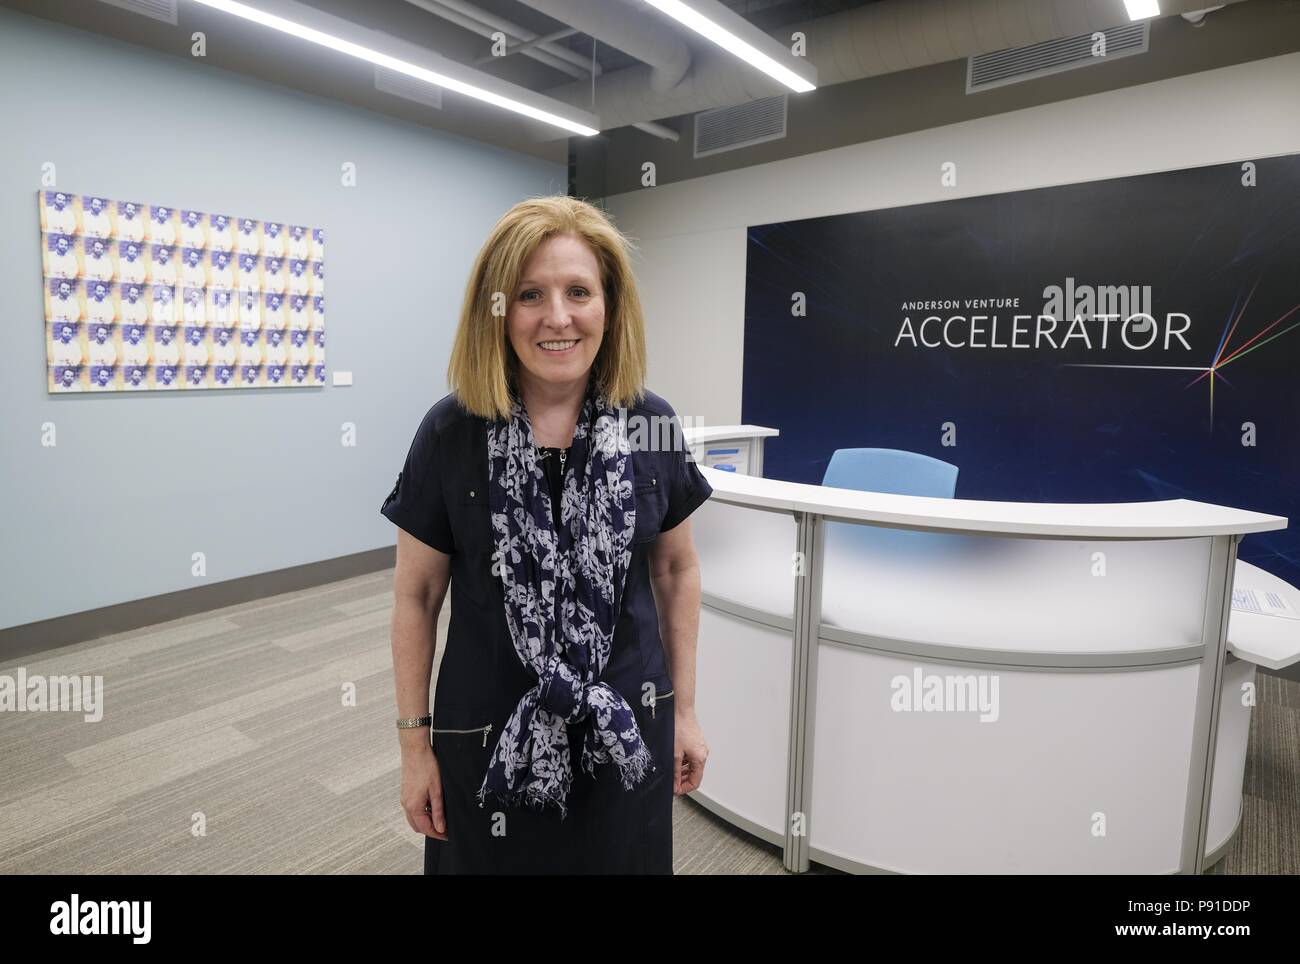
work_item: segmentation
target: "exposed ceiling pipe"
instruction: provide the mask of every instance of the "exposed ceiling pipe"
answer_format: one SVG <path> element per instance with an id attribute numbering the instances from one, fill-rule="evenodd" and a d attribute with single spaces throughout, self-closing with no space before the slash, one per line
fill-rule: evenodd
<path id="1" fill-rule="evenodd" d="M 580 33 L 574 29 L 567 27 L 535 39 L 507 45 L 507 55 L 524 53 L 533 48 L 575 35 Z M 473 60 L 473 65 L 478 66 L 492 62 L 498 58 L 491 54 L 487 54 Z"/>
<path id="2" fill-rule="evenodd" d="M 1208 8 L 1182 13 L 1183 18 L 1194 26 L 1199 27 L 1203 26 L 1207 13 L 1222 9 L 1223 4 L 1219 4 Z"/>
<path id="3" fill-rule="evenodd" d="M 638 122 L 632 125 L 632 126 L 644 132 L 648 133 L 661 139 L 677 142 L 680 137 L 678 132 L 664 125 L 653 122 Z"/>
<path id="4" fill-rule="evenodd" d="M 497 31 L 522 41 L 542 40 L 539 35 L 515 23 L 460 0 L 405 0 L 410 4 L 489 39 Z M 563 46 L 542 42 L 519 52 L 555 69 L 560 70 L 585 83 L 588 90 L 587 102 L 590 100 L 590 79 L 592 71 L 589 58 Z M 598 77 L 601 72 L 598 65 L 595 70 Z"/>
<path id="5" fill-rule="evenodd" d="M 786 26 L 770 35 L 785 45 L 796 30 L 806 35 L 808 56 L 817 70 L 820 87 L 1118 26 L 1130 22 L 1121 0 L 947 0 L 919 3 L 914 0 L 882 0 L 860 7 Z M 596 86 L 593 105 L 590 82 L 566 84 L 544 91 L 547 96 L 591 110 L 600 117 L 602 130 L 742 103 L 788 91 L 784 86 L 719 50 L 695 57 L 689 74 L 669 92 L 656 92 L 649 83 L 654 69 L 643 64 L 607 73 Z M 1204 0 L 1161 0 L 1161 18 L 1204 9 Z M 587 33 L 587 26 L 577 18 L 565 22 Z M 623 44 L 612 36 L 606 42 L 623 50 Z"/>
<path id="6" fill-rule="evenodd" d="M 680 82 L 691 66 L 692 56 L 679 31 L 672 23 L 641 3 L 630 4 L 616 0 L 520 0 L 525 4 L 602 42 L 618 49 L 651 67 L 649 78 L 650 89 L 657 94 L 667 93 Z"/>

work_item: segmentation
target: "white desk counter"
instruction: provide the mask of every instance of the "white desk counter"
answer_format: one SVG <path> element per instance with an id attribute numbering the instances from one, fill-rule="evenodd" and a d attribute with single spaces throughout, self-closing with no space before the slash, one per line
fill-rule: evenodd
<path id="1" fill-rule="evenodd" d="M 1285 528 L 1286 518 L 1186 500 L 1122 504 L 1036 504 L 908 497 L 792 483 L 701 467 L 715 493 L 692 517 L 704 593 L 698 646 L 696 708 L 711 748 L 704 783 L 692 797 L 738 826 L 783 846 L 787 868 L 804 871 L 811 859 L 848 870 L 920 873 L 1198 873 L 1221 856 L 1237 830 L 1255 663 L 1277 668 L 1300 659 L 1300 621 L 1240 612 L 1229 612 L 1234 572 L 1255 588 L 1294 591 L 1280 580 L 1236 560 L 1236 545 L 1244 534 Z"/>

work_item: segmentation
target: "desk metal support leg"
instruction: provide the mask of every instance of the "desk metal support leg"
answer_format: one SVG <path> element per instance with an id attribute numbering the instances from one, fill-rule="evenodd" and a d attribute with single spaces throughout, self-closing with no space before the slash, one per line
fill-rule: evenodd
<path id="1" fill-rule="evenodd" d="M 799 566 L 795 580 L 788 767 L 787 772 L 787 817 L 783 858 L 785 868 L 793 872 L 806 872 L 809 868 L 810 805 L 812 784 L 813 740 L 816 700 L 816 665 L 821 602 L 824 519 L 819 515 L 795 512 L 797 529 L 796 550 L 800 555 L 792 563 Z"/>
<path id="2" fill-rule="evenodd" d="M 1202 630 L 1203 652 L 1200 664 L 1179 873 L 1197 875 L 1204 873 L 1214 763 L 1221 704 L 1221 692 L 1227 649 L 1227 636 L 1237 548 L 1241 535 L 1213 536 L 1206 588 Z"/>

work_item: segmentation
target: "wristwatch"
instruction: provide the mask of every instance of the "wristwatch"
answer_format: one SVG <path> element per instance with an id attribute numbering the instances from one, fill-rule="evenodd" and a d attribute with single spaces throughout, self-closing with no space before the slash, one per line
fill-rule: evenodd
<path id="1" fill-rule="evenodd" d="M 421 716 L 423 717 L 400 719 L 396 721 L 397 728 L 417 728 L 423 726 L 431 726 L 431 716 Z"/>

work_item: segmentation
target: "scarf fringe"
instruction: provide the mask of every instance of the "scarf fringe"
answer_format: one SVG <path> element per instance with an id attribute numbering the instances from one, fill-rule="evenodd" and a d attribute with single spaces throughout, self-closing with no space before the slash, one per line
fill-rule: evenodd
<path id="1" fill-rule="evenodd" d="M 484 808 L 490 798 L 507 807 L 518 807 L 523 806 L 543 813 L 550 805 L 558 809 L 561 821 L 565 818 L 568 810 L 566 802 L 542 791 L 535 784 L 528 784 L 521 788 L 509 791 L 489 790 L 486 786 L 480 787 L 476 794 L 480 808 Z"/>
<path id="2" fill-rule="evenodd" d="M 619 771 L 620 782 L 625 790 L 631 790 L 647 776 L 656 770 L 652 755 L 643 738 L 640 747 L 621 767 L 615 761 L 608 761 L 608 765 L 615 766 Z M 595 763 L 589 748 L 584 748 L 581 765 L 587 774 L 594 777 L 595 766 L 607 763 Z"/>
<path id="3" fill-rule="evenodd" d="M 620 776 L 625 790 L 630 790 L 656 769 L 649 749 L 643 739 L 637 752 L 629 759 L 626 767 L 620 769 Z"/>

